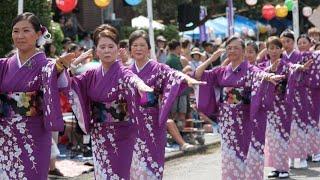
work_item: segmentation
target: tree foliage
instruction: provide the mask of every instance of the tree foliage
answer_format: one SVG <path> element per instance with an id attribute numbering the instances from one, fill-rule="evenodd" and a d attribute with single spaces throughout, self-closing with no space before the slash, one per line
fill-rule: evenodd
<path id="1" fill-rule="evenodd" d="M 16 0 L 1 0 L 0 13 L 0 57 L 2 57 L 7 53 L 12 50 L 11 29 L 12 24 L 11 26 L 12 21 L 17 15 L 18 1 Z M 39 0 L 35 1 L 24 1 L 24 12 L 32 12 L 37 15 L 40 19 L 42 24 L 48 27 L 49 27 L 51 18 L 51 1 L 49 0 Z"/>

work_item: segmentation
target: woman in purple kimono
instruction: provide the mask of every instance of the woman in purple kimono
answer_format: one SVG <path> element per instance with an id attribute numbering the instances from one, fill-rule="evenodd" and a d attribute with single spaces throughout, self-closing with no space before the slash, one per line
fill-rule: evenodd
<path id="1" fill-rule="evenodd" d="M 245 52 L 245 59 L 247 59 L 248 60 L 250 64 L 255 65 L 257 64 L 257 58 L 258 52 L 259 50 L 257 45 L 256 42 L 252 41 L 250 41 L 246 43 Z"/>
<path id="2" fill-rule="evenodd" d="M 285 60 L 281 59 L 282 47 L 282 43 L 278 37 L 269 37 L 267 43 L 267 61 L 261 63 L 257 66 L 268 72 L 272 72 L 278 74 L 285 75 L 286 79 L 281 81 L 276 87 L 275 98 L 272 103 L 273 108 L 267 112 L 267 127 L 265 141 L 265 163 L 267 167 L 272 167 L 276 169 L 270 173 L 268 177 L 289 177 L 288 170 L 289 172 L 288 161 L 288 155 L 287 153 L 290 133 L 291 121 L 289 118 L 288 107 L 285 100 L 286 95 L 287 83 L 287 79 L 289 71 L 289 67 Z"/>
<path id="3" fill-rule="evenodd" d="M 88 71 L 78 76 L 72 77 L 71 90 L 72 108 L 79 122 L 80 128 L 86 133 L 90 133 L 92 140 L 92 147 L 94 162 L 94 169 L 95 179 L 99 180 L 114 179 L 130 179 L 130 169 L 134 144 L 136 135 L 136 130 L 133 125 L 133 122 L 140 121 L 139 116 L 135 115 L 139 112 L 138 106 L 140 102 L 139 93 L 148 92 L 153 90 L 144 84 L 142 80 L 140 79 L 128 69 L 122 66 L 121 62 L 117 60 L 119 36 L 117 31 L 114 27 L 104 24 L 96 28 L 93 35 L 94 39 L 94 44 L 96 48 L 95 53 L 102 63 L 99 67 Z M 72 68 L 76 64 L 71 64 Z"/>
<path id="4" fill-rule="evenodd" d="M 8 180 L 9 179 L 34 180 L 32 179 L 47 180 L 48 175 L 51 143 L 51 131 L 62 131 L 64 126 L 60 107 L 57 83 L 57 71 L 54 63 L 48 62 L 44 52 L 40 51 L 37 47 L 39 47 L 43 41 L 43 34 L 45 30 L 40 24 L 39 19 L 32 13 L 27 12 L 17 16 L 12 23 L 12 38 L 17 51 L 12 57 L 0 59 L 0 179 Z"/>
<path id="5" fill-rule="evenodd" d="M 295 41 L 294 34 L 291 30 L 287 29 L 289 30 L 285 30 L 280 36 L 280 37 L 284 51 L 282 55 L 283 55 L 283 60 L 287 62 L 296 63 L 301 59 L 301 55 L 299 51 L 295 49 L 294 50 Z"/>
<path id="6" fill-rule="evenodd" d="M 309 90 L 307 91 L 308 95 L 309 105 L 310 109 L 309 109 L 312 117 L 307 125 L 307 151 L 309 155 L 312 155 L 312 161 L 315 162 L 319 162 L 320 160 L 320 124 L 319 120 L 320 116 L 320 81 L 320 57 L 319 52 L 309 54 L 309 58 L 311 55 L 314 62 L 314 63 L 309 70 L 302 75 L 300 75 L 304 77 L 302 78 L 305 82 L 305 87 Z"/>
<path id="7" fill-rule="evenodd" d="M 275 97 L 274 101 L 272 102 L 273 106 L 271 110 L 267 112 L 267 124 L 265 153 L 266 165 L 267 166 L 275 168 L 268 176 L 269 178 L 276 177 L 285 178 L 289 176 L 288 170 L 289 172 L 288 160 L 289 156 L 288 151 L 290 151 L 289 138 L 290 140 L 290 130 L 292 126 L 292 122 L 306 116 L 306 114 L 301 111 L 297 112 L 296 102 L 304 103 L 306 101 L 298 101 L 292 100 L 291 96 L 295 94 L 295 89 L 291 85 L 294 78 L 290 76 L 290 72 L 293 72 L 295 66 L 284 58 L 281 58 L 282 48 L 282 43 L 278 37 L 269 37 L 267 44 L 267 48 L 269 61 L 260 64 L 260 67 L 269 72 L 274 72 L 275 74 L 284 75 L 286 78 L 283 80 L 276 86 Z M 308 63 L 300 67 L 302 69 L 308 68 L 310 61 Z"/>
<path id="8" fill-rule="evenodd" d="M 319 70 L 319 53 L 313 53 L 309 51 L 312 45 L 311 39 L 306 35 L 301 35 L 298 39 L 297 43 L 300 51 L 304 53 L 303 57 L 300 62 L 302 63 L 310 59 L 314 59 L 314 63 L 308 71 L 304 72 L 298 72 L 297 76 L 300 76 L 300 81 L 297 81 L 296 86 L 296 91 L 306 93 L 307 98 L 307 105 L 302 105 L 302 107 L 308 107 L 308 118 L 306 122 L 306 146 L 302 149 L 306 150 L 307 155 L 312 155 L 312 161 L 320 161 L 320 140 L 319 119 L 320 102 L 319 99 L 320 96 L 318 87 L 319 81 Z M 302 165 L 306 163 L 305 159 L 303 159 Z M 301 83 L 302 80 L 307 83 Z"/>
<path id="9" fill-rule="evenodd" d="M 290 115 L 290 120 L 292 121 L 291 126 L 290 138 L 288 150 L 289 160 L 289 164 L 290 168 L 307 168 L 307 161 L 306 161 L 308 153 L 307 143 L 307 125 L 311 123 L 312 118 L 311 113 L 304 108 L 309 106 L 311 97 L 310 90 L 302 82 L 301 71 L 291 72 L 290 79 L 290 90 L 288 99 L 292 108 Z M 294 63 L 303 64 L 312 60 L 312 56 L 311 52 L 299 52 L 300 59 Z M 309 47 L 302 47 L 303 42 L 305 45 L 307 42 L 311 43 L 311 40 L 305 35 L 301 35 L 298 39 L 298 43 L 301 43 L 299 47 L 303 50 Z M 293 163 L 298 160 L 299 164 Z M 310 53 L 311 57 L 308 55 Z"/>
<path id="10" fill-rule="evenodd" d="M 261 174 L 257 177 L 255 172 L 263 170 L 263 162 L 261 159 L 263 145 L 260 141 L 264 138 L 264 133 L 258 134 L 259 126 L 263 127 L 265 123 L 259 124 L 266 117 L 260 116 L 260 112 L 267 108 L 270 103 L 266 97 L 269 92 L 273 92 L 274 87 L 271 83 L 267 83 L 266 79 L 275 83 L 283 77 L 281 76 L 275 76 L 265 73 L 254 66 L 250 65 L 248 61 L 244 60 L 244 42 L 239 38 L 233 37 L 226 41 L 228 59 L 232 62 L 224 67 L 219 67 L 209 71 L 205 71 L 207 65 L 211 63 L 211 58 L 198 67 L 195 74 L 196 78 L 201 80 L 207 82 L 207 85 L 199 86 L 199 90 L 197 93 L 197 101 L 198 109 L 210 117 L 217 112 L 219 113 L 218 118 L 221 130 L 222 140 L 222 179 L 255 179 L 260 178 Z M 221 87 L 222 91 L 219 103 L 217 103 L 214 91 L 214 87 Z M 249 154 L 251 159 L 249 163 L 252 169 L 246 169 L 246 159 Z M 248 148 L 251 143 L 250 150 Z"/>
<path id="11" fill-rule="evenodd" d="M 135 144 L 131 170 L 131 179 L 146 179 L 150 180 L 155 179 L 162 179 L 164 165 L 166 138 L 166 124 L 171 107 L 176 97 L 180 94 L 187 84 L 192 85 L 202 83 L 191 78 L 190 77 L 172 69 L 168 66 L 148 58 L 151 46 L 149 41 L 148 34 L 142 30 L 137 30 L 132 33 L 129 38 L 129 47 L 134 63 L 131 67 L 132 72 L 138 75 L 146 84 L 154 89 L 155 96 L 153 102 L 145 106 L 139 106 L 139 111 L 137 112 L 139 121 L 135 121 L 136 128 L 138 131 Z M 143 98 L 151 98 L 150 96 Z"/>

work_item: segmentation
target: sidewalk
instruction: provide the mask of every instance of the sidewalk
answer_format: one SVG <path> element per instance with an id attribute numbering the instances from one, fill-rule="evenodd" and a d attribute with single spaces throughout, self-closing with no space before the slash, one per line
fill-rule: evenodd
<path id="1" fill-rule="evenodd" d="M 84 164 L 92 164 L 92 158 L 86 158 L 81 156 L 77 156 L 72 159 L 70 158 L 70 154 L 66 154 L 63 150 L 62 157 L 59 158 L 56 164 L 60 171 L 66 176 L 62 177 L 49 176 L 49 180 L 66 179 L 84 179 L 82 174 L 87 174 L 86 177 L 92 177 L 93 180 L 93 175 L 91 175 L 93 170 L 93 166 L 87 165 Z M 205 145 L 201 146 L 196 146 L 198 147 L 194 150 L 189 152 L 184 152 L 180 150 L 179 151 L 177 147 L 175 150 L 170 149 L 166 149 L 165 158 L 166 161 L 168 161 L 184 156 L 192 155 L 205 150 L 220 143 L 220 136 L 217 134 L 205 134 Z M 89 178 L 84 178 L 87 179 Z"/>

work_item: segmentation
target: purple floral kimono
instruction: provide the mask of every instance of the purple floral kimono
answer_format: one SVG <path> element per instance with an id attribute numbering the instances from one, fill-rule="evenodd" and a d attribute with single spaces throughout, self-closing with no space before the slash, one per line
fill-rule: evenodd
<path id="1" fill-rule="evenodd" d="M 320 133 L 319 124 L 320 102 L 320 59 L 319 52 L 314 53 L 310 52 L 305 52 L 307 53 L 303 53 L 303 58 L 301 59 L 301 63 L 304 63 L 310 59 L 314 59 L 314 62 L 310 69 L 304 72 L 297 72 L 293 75 L 297 81 L 294 81 L 295 88 L 296 94 L 300 94 L 301 100 L 301 106 L 300 110 L 307 113 L 307 117 L 302 120 L 304 127 L 305 143 L 298 140 L 296 148 L 303 148 L 300 144 L 304 145 L 303 150 L 303 156 L 306 157 L 307 155 L 318 154 L 320 153 Z M 302 150 L 294 152 L 298 153 Z"/>
<path id="2" fill-rule="evenodd" d="M 294 159 L 294 158 L 307 159 L 308 152 L 307 129 L 308 124 L 310 125 L 312 121 L 312 109 L 306 109 L 306 107 L 312 107 L 311 93 L 310 86 L 306 86 L 305 81 L 306 73 L 299 71 L 295 71 L 291 73 L 289 81 L 289 90 L 288 99 L 289 103 L 292 107 L 291 115 L 290 116 L 292 120 L 290 136 L 289 151 L 288 149 L 289 158 Z M 313 54 L 309 52 L 305 53 L 300 53 L 300 60 L 296 63 L 302 64 L 306 62 L 310 59 L 313 59 Z"/>
<path id="3" fill-rule="evenodd" d="M 130 169 L 132 158 L 134 144 L 137 131 L 132 123 L 142 120 L 135 114 L 139 111 L 137 102 L 141 100 L 137 92 L 136 87 L 136 82 L 142 82 L 139 78 L 128 69 L 121 65 L 120 61 L 115 61 L 107 72 L 104 72 L 102 65 L 95 69 L 86 71 L 85 73 L 78 76 L 72 77 L 71 91 L 72 107 L 79 122 L 80 128 L 86 133 L 90 133 L 92 140 L 92 146 L 94 162 L 95 179 L 99 180 L 114 179 L 130 179 Z"/>
<path id="4" fill-rule="evenodd" d="M 63 131 L 63 121 L 60 106 L 57 82 L 57 74 L 54 63 L 48 63 L 45 55 L 42 51 L 34 55 L 21 66 L 18 54 L 6 59 L 0 59 L 0 152 L 0 175 L 1 179 L 12 179 L 31 180 L 36 179 L 43 180 L 47 180 L 49 167 L 51 143 L 51 131 Z"/>
<path id="5" fill-rule="evenodd" d="M 222 179 L 250 179 L 250 173 L 255 173 L 256 170 L 263 169 L 263 154 L 261 158 L 263 144 L 259 141 L 263 141 L 264 137 L 263 128 L 261 133 L 258 132 L 259 127 L 263 127 L 265 123 L 264 116 L 259 116 L 259 112 L 266 107 L 267 103 L 263 102 L 269 100 L 263 98 L 266 92 L 272 92 L 273 86 L 268 86 L 270 83 L 263 81 L 265 73 L 254 66 L 250 65 L 248 61 L 243 61 L 234 71 L 229 64 L 227 67 L 219 67 L 205 72 L 202 76 L 201 80 L 207 82 L 207 85 L 201 85 L 196 93 L 198 109 L 203 112 L 209 117 L 214 114 L 219 110 L 218 119 L 221 130 L 222 140 Z M 214 87 L 221 87 L 222 91 L 219 103 L 217 103 L 214 91 Z M 251 161 L 245 162 L 248 155 Z M 248 162 L 250 168 L 245 169 Z"/>
<path id="6" fill-rule="evenodd" d="M 281 59 L 279 66 L 275 74 L 281 75 L 285 75 L 286 79 L 281 81 L 275 88 L 274 94 L 271 96 L 269 96 L 273 98 L 272 104 L 272 108 L 267 112 L 267 121 L 265 145 L 265 150 L 264 148 L 265 156 L 265 166 L 272 167 L 280 171 L 288 171 L 288 156 L 287 152 L 288 148 L 290 134 L 291 120 L 289 116 L 290 114 L 289 110 L 291 110 L 286 100 L 288 77 L 290 67 L 287 61 L 283 59 Z M 267 61 L 263 64 L 259 64 L 260 67 L 266 71 L 268 71 L 271 66 L 270 61 Z"/>
<path id="7" fill-rule="evenodd" d="M 299 62 L 300 62 L 301 57 L 301 53 L 297 50 L 293 50 L 291 54 L 288 55 L 285 53 L 282 54 L 282 58 L 285 62 L 295 64 Z"/>
<path id="8" fill-rule="evenodd" d="M 162 179 L 164 167 L 165 150 L 166 140 L 166 122 L 173 103 L 175 99 L 186 85 L 186 83 L 182 83 L 183 78 L 179 74 L 179 72 L 173 70 L 168 66 L 157 62 L 151 59 L 139 72 L 134 63 L 131 67 L 132 72 L 136 74 L 149 86 L 153 88 L 157 101 L 152 106 L 146 107 L 139 106 L 139 111 L 137 112 L 139 121 L 135 121 L 135 124 L 138 131 L 135 144 L 131 169 L 131 179 L 146 179 L 150 180 L 155 179 Z"/>

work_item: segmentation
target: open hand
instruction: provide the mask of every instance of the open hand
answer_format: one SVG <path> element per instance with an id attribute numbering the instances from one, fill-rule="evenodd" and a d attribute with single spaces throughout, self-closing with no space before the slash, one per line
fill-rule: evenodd
<path id="1" fill-rule="evenodd" d="M 285 75 L 270 75 L 269 78 L 268 76 L 266 80 L 274 84 L 275 85 L 280 81 L 284 79 L 285 79 Z"/>
<path id="2" fill-rule="evenodd" d="M 75 58 L 75 54 L 73 53 L 68 53 L 64 55 L 59 57 L 56 62 L 57 63 L 59 63 L 65 67 L 69 67 L 71 63 L 74 59 Z"/>
<path id="3" fill-rule="evenodd" d="M 78 57 L 74 60 L 73 65 L 75 65 L 75 66 L 83 62 L 88 59 L 92 59 L 93 57 L 93 49 L 91 49 L 87 50 L 87 51 L 83 53 Z"/>
<path id="4" fill-rule="evenodd" d="M 203 81 L 199 81 L 195 79 L 191 78 L 190 78 L 186 79 L 186 80 L 189 87 L 193 87 L 195 85 L 203 85 L 207 84 L 207 83 Z"/>
<path id="5" fill-rule="evenodd" d="M 303 71 L 308 70 L 311 66 L 313 63 L 313 59 L 310 59 L 304 64 L 303 65 L 301 68 Z"/>

